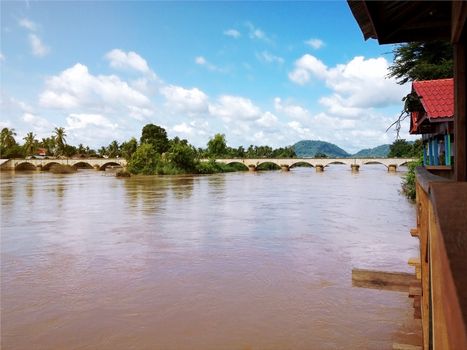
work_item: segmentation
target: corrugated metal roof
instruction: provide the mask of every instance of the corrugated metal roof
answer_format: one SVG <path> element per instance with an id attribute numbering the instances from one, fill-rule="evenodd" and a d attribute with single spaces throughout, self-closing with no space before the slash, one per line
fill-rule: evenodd
<path id="1" fill-rule="evenodd" d="M 413 88 L 419 97 L 427 116 L 430 120 L 440 118 L 452 118 L 454 115 L 454 82 L 452 77 L 448 79 L 444 79 L 421 81 L 414 81 L 412 85 Z"/>

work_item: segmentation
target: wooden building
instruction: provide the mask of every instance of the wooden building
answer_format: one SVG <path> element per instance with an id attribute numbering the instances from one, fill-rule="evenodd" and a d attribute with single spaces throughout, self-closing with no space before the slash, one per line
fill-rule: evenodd
<path id="1" fill-rule="evenodd" d="M 421 134 L 423 142 L 423 165 L 428 169 L 434 171 L 447 171 L 448 176 L 452 176 L 452 160 L 453 156 L 452 149 L 454 126 L 454 82 L 452 78 L 447 79 L 442 79 L 422 81 L 415 81 L 412 83 L 411 102 L 409 106 L 410 112 L 410 134 Z"/>
<path id="2" fill-rule="evenodd" d="M 454 56 L 454 77 L 453 81 L 454 103 L 454 117 L 451 130 L 449 120 L 446 125 L 452 138 L 452 171 L 447 178 L 434 175 L 429 168 L 417 167 L 417 227 L 411 230 L 411 234 L 420 240 L 420 256 L 411 263 L 416 265 L 420 293 L 418 301 L 414 306 L 422 318 L 423 349 L 467 349 L 467 136 L 466 109 L 467 91 L 466 87 L 467 1 L 380 1 L 348 0 L 349 6 L 365 38 L 377 39 L 380 44 L 386 44 L 418 41 L 445 40 L 452 44 Z M 443 131 L 435 126 L 432 135 Z M 420 128 L 427 124 L 420 119 Z"/>

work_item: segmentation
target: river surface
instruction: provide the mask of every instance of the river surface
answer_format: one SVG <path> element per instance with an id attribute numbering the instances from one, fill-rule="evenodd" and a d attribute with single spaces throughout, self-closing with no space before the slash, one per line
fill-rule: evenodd
<path id="1" fill-rule="evenodd" d="M 400 193 L 400 173 L 390 175 L 382 165 L 362 166 L 358 174 L 352 174 L 347 167 L 335 165 L 320 173 L 311 168 L 298 168 L 288 172 L 233 173 L 204 176 L 115 178 L 93 170 L 80 171 L 71 175 L 56 175 L 45 172 L 1 172 L 1 349 L 240 349 L 391 349 L 392 342 L 413 343 L 420 335 L 420 325 L 413 319 L 412 300 L 404 293 L 351 287 L 352 267 L 411 272 L 407 264 L 408 257 L 417 256 L 417 242 L 408 231 L 415 226 L 415 209 Z"/>

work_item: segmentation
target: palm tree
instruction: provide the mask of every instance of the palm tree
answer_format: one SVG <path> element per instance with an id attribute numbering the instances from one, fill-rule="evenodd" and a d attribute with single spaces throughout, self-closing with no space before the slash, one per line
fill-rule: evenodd
<path id="1" fill-rule="evenodd" d="M 0 137 L 0 146 L 7 148 L 8 148 L 15 145 L 16 143 L 14 136 L 16 136 L 16 133 L 14 129 L 5 127 L 1 130 Z"/>
<path id="2" fill-rule="evenodd" d="M 64 128 L 62 127 L 55 127 L 54 132 L 54 137 L 55 141 L 59 154 L 63 154 L 64 149 L 66 144 L 66 137 L 67 135 Z"/>
<path id="3" fill-rule="evenodd" d="M 108 153 L 109 157 L 113 158 L 119 155 L 119 145 L 117 141 L 115 140 L 111 142 L 107 148 Z"/>
<path id="4" fill-rule="evenodd" d="M 38 141 L 35 139 L 36 135 L 32 132 L 30 132 L 22 139 L 25 140 L 25 144 L 23 146 L 27 155 L 33 155 L 37 147 L 37 145 Z"/>

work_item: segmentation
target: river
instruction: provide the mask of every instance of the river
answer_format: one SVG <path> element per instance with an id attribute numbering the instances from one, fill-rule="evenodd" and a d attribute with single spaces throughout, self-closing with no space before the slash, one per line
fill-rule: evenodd
<path id="1" fill-rule="evenodd" d="M 351 271 L 353 267 L 395 271 L 412 271 L 407 264 L 408 257 L 417 256 L 417 242 L 408 231 L 415 226 L 415 207 L 399 194 L 401 173 L 391 174 L 381 165 L 364 165 L 356 175 L 345 166 L 334 165 L 319 174 L 310 168 L 299 168 L 286 172 L 235 173 L 200 176 L 114 178 L 93 170 L 83 170 L 71 175 L 56 175 L 46 172 L 1 172 L 1 349 L 240 349 L 390 349 L 393 342 L 414 342 L 420 335 L 419 323 L 413 320 L 412 300 L 404 293 L 351 287 Z"/>

